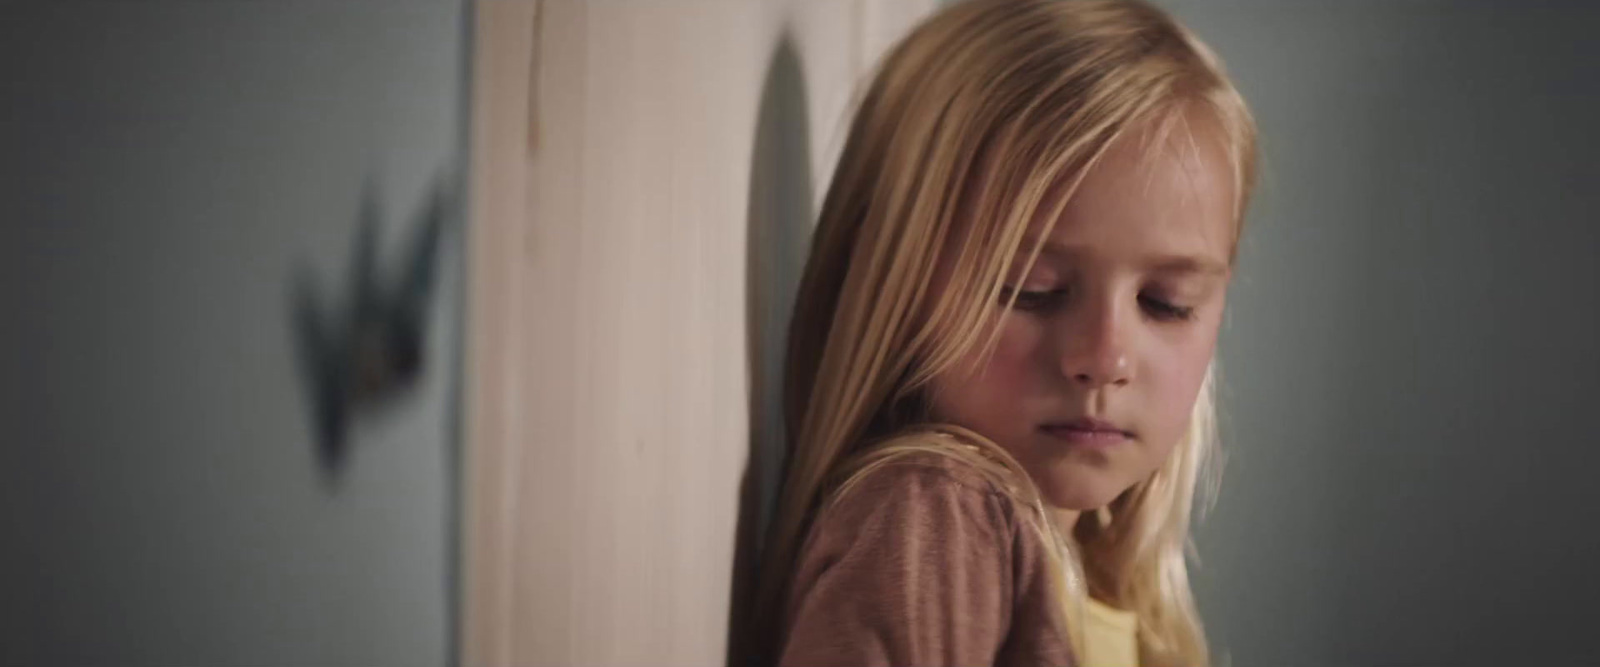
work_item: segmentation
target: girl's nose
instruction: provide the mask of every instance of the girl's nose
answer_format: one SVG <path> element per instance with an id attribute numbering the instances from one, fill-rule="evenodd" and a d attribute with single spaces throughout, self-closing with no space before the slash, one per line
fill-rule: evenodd
<path id="1" fill-rule="evenodd" d="M 1127 343 L 1128 333 L 1124 320 L 1128 315 L 1123 313 L 1108 299 L 1097 299 L 1098 303 L 1084 303 L 1080 311 L 1071 315 L 1071 319 L 1077 320 L 1063 332 L 1066 338 L 1063 342 L 1064 351 L 1060 359 L 1063 374 L 1084 389 L 1097 389 L 1102 387 L 1127 385 L 1133 379 L 1133 368 Z"/>

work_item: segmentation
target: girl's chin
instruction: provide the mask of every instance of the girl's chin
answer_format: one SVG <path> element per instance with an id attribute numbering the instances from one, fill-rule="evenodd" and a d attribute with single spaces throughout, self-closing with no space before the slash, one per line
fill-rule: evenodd
<path id="1" fill-rule="evenodd" d="M 1082 511 L 1094 510 L 1106 506 L 1130 486 L 1116 483 L 1106 471 L 1052 471 L 1046 475 L 1034 477 L 1044 502 L 1055 509 Z"/>

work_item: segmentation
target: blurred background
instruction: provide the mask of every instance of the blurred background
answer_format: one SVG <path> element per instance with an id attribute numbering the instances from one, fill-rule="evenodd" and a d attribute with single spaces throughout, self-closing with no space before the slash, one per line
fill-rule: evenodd
<path id="1" fill-rule="evenodd" d="M 0 551 L 0 665 L 355 665 L 718 664 L 776 479 L 776 366 L 792 291 L 856 88 L 881 53 L 939 3 L 932 0 L 240 0 L 60 1 L 0 3 Z M 1591 664 L 1589 601 L 1598 598 L 1600 424 L 1588 413 L 1600 398 L 1600 161 L 1600 5 L 1474 0 L 1164 0 L 1223 57 L 1261 124 L 1263 165 L 1221 343 L 1226 469 L 1218 500 L 1198 528 L 1195 585 L 1219 662 L 1238 666 Z"/>
<path id="2" fill-rule="evenodd" d="M 0 4 L 0 295 L 0 526 L 0 665 L 442 665 L 452 657 L 455 456 L 462 301 L 460 234 L 441 234 L 434 253 L 413 253 L 432 224 L 454 226 L 429 209 L 436 183 L 454 178 L 464 155 L 467 33 L 463 2 L 65 2 Z M 430 304 L 407 316 L 390 307 L 414 256 L 436 265 Z M 397 349 L 371 370 L 422 362 L 406 383 L 375 382 L 344 362 L 357 350 Z M 427 337 L 393 333 L 399 320 L 412 320 Z"/>

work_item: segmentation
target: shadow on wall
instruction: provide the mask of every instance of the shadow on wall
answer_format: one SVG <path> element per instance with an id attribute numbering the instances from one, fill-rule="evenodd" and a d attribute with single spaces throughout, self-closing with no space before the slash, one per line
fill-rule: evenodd
<path id="1" fill-rule="evenodd" d="M 748 464 L 741 482 L 731 595 L 728 652 L 730 665 L 749 661 L 747 624 L 753 613 L 753 595 L 759 568 L 759 548 L 773 514 L 786 455 L 782 383 L 788 321 L 809 246 L 814 217 L 808 109 L 804 75 L 790 31 L 782 30 L 765 75 L 752 156 L 748 212 L 746 294 L 750 432 Z"/>

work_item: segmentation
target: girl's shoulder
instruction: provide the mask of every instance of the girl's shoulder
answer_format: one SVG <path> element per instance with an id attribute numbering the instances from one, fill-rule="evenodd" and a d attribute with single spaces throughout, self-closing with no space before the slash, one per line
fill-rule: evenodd
<path id="1" fill-rule="evenodd" d="M 875 521 L 896 522 L 909 521 L 911 526 L 934 533 L 956 528 L 966 534 L 981 534 L 996 537 L 1009 532 L 1014 519 L 1013 500 L 999 483 L 973 462 L 950 454 L 932 451 L 905 451 L 870 461 L 851 471 L 832 486 L 815 518 L 814 531 L 843 530 L 853 534 L 872 527 Z M 919 534 L 911 533 L 904 537 L 917 538 Z"/>
<path id="2" fill-rule="evenodd" d="M 885 495 L 929 495 L 950 496 L 968 502 L 998 502 L 1003 506 L 1024 502 L 1032 490 L 1019 467 L 997 447 L 968 436 L 966 432 L 945 427 L 912 430 L 872 444 L 859 453 L 835 475 L 825 499 L 824 510 L 840 503 L 858 504 L 862 502 L 851 497 L 859 494 L 867 496 L 869 502 Z"/>
<path id="3" fill-rule="evenodd" d="M 788 634 L 782 664 L 1013 664 L 1002 656 L 1030 656 L 1021 664 L 1060 664 L 1065 644 L 1052 630 L 1045 560 L 1036 533 L 1021 526 L 1025 510 L 1017 501 L 998 465 L 959 442 L 921 434 L 912 434 L 872 446 L 853 466 L 820 507 L 797 562 L 787 610 Z"/>

